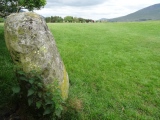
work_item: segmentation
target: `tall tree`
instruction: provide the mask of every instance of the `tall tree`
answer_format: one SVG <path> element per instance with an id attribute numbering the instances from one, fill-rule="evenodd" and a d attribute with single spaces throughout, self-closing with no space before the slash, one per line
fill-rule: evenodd
<path id="1" fill-rule="evenodd" d="M 58 23 L 62 23 L 63 22 L 63 18 L 59 16 L 58 15 L 57 21 Z"/>
<path id="2" fill-rule="evenodd" d="M 18 12 L 22 9 L 28 9 L 29 11 L 33 11 L 35 9 L 40 9 L 42 6 L 43 8 L 45 4 L 46 6 L 46 0 L 0 0 L 0 15 L 1 17 L 5 17 L 12 13 Z"/>
<path id="3" fill-rule="evenodd" d="M 64 21 L 67 22 L 73 22 L 73 17 L 71 16 L 66 16 L 65 18 L 64 16 Z"/>
<path id="4" fill-rule="evenodd" d="M 51 17 L 46 17 L 45 19 L 47 23 L 50 23 L 51 21 Z"/>
<path id="5" fill-rule="evenodd" d="M 85 21 L 85 19 L 83 18 L 78 18 L 78 19 L 80 23 L 84 23 Z"/>
<path id="6" fill-rule="evenodd" d="M 76 17 L 74 17 L 73 20 L 73 22 L 78 23 L 79 21 L 80 20 Z"/>
<path id="7" fill-rule="evenodd" d="M 17 7 L 14 0 L 13 1 L 11 0 L 1 0 L 0 3 L 0 15 L 1 17 L 5 17 L 5 16 L 9 15 L 9 13 L 17 12 L 16 11 Z"/>

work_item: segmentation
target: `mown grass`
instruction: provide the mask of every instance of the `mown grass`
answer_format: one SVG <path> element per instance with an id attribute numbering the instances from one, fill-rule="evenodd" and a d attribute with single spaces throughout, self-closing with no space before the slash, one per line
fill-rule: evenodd
<path id="1" fill-rule="evenodd" d="M 11 102 L 11 97 L 12 91 L 11 89 L 16 83 L 15 75 L 13 71 L 13 64 L 11 58 L 7 49 L 6 46 L 4 38 L 4 32 L 3 23 L 0 23 L 0 108 L 7 107 L 6 104 L 9 104 L 7 103 Z"/>
<path id="2" fill-rule="evenodd" d="M 90 24 L 48 24 L 49 27 L 54 36 L 56 43 L 69 75 L 70 81 L 70 90 L 68 103 L 69 103 L 71 107 L 75 108 L 78 112 L 71 111 L 70 109 L 63 119 L 94 120 L 103 120 L 110 119 L 108 120 L 144 119 L 149 120 L 156 119 L 160 119 L 160 43 L 160 34 L 159 30 L 160 26 L 160 21 L 156 21 L 154 22 L 143 22 L 121 23 L 112 23 Z M 13 78 L 12 65 L 9 55 L 5 46 L 3 34 L 3 24 L 0 27 L 0 52 L 0 65 L 4 67 L 0 68 L 2 83 L 0 86 L 0 97 L 3 97 L 0 102 L 3 103 L 8 100 L 10 92 L 10 88 L 14 83 L 12 79 Z M 6 90 L 8 94 L 4 94 Z"/>

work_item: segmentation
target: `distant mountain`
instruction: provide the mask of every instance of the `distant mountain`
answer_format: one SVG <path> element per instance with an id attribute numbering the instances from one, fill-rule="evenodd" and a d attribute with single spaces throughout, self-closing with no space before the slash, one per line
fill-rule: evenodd
<path id="1" fill-rule="evenodd" d="M 105 18 L 102 18 L 97 21 L 107 21 L 109 19 Z"/>
<path id="2" fill-rule="evenodd" d="M 108 21 L 116 22 L 120 22 L 135 21 L 139 21 L 154 20 L 160 20 L 160 3 L 158 4 L 156 4 L 142 9 L 137 11 L 137 12 L 132 13 L 125 16 L 119 17 L 118 18 L 108 19 Z"/>

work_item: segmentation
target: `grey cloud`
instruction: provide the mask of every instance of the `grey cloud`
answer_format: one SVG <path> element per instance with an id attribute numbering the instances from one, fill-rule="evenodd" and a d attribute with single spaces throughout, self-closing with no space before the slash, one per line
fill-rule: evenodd
<path id="1" fill-rule="evenodd" d="M 47 6 L 45 7 L 49 7 L 53 6 L 51 7 L 56 6 L 73 6 L 78 7 L 87 6 L 91 6 L 100 4 L 106 2 L 106 0 L 47 0 Z"/>

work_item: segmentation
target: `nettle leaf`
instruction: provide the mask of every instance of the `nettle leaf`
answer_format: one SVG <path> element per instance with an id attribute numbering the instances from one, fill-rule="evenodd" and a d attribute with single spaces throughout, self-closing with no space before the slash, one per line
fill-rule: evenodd
<path id="1" fill-rule="evenodd" d="M 25 81 L 28 81 L 26 77 L 22 76 L 18 79 Z"/>
<path id="2" fill-rule="evenodd" d="M 41 76 L 37 76 L 38 80 L 42 80 L 42 77 Z"/>
<path id="3" fill-rule="evenodd" d="M 43 87 L 42 83 L 38 83 L 38 87 L 43 88 Z"/>
<path id="4" fill-rule="evenodd" d="M 38 92 L 39 99 L 40 98 L 42 97 L 42 93 L 40 92 Z"/>
<path id="5" fill-rule="evenodd" d="M 29 89 L 28 91 L 28 95 L 26 96 L 32 96 L 30 95 L 34 94 L 34 90 L 33 89 Z"/>
<path id="6" fill-rule="evenodd" d="M 21 75 L 25 75 L 25 72 L 21 71 L 16 72 Z"/>
<path id="7" fill-rule="evenodd" d="M 32 98 L 29 98 L 28 101 L 28 102 L 29 107 L 33 102 Z"/>
<path id="8" fill-rule="evenodd" d="M 37 102 L 36 103 L 36 107 L 39 109 L 41 107 L 42 103 L 43 102 L 39 101 Z"/>
<path id="9" fill-rule="evenodd" d="M 59 109 L 55 111 L 56 116 L 61 117 L 61 113 L 62 111 L 63 110 Z"/>
<path id="10" fill-rule="evenodd" d="M 12 88 L 13 93 L 15 94 L 20 92 L 20 87 L 18 86 L 16 86 Z"/>
<path id="11" fill-rule="evenodd" d="M 50 107 L 53 109 L 55 109 L 55 103 L 54 101 Z"/>
<path id="12" fill-rule="evenodd" d="M 60 105 L 62 104 L 56 103 L 56 109 L 59 110 L 63 110 L 63 107 Z"/>
<path id="13" fill-rule="evenodd" d="M 53 104 L 53 103 L 52 99 L 46 98 L 45 99 L 45 105 Z"/>
<path id="14" fill-rule="evenodd" d="M 34 79 L 32 78 L 33 79 L 29 79 L 29 83 L 32 84 L 34 83 Z"/>
<path id="15" fill-rule="evenodd" d="M 51 93 L 46 93 L 46 96 L 49 97 L 51 96 Z"/>
<path id="16" fill-rule="evenodd" d="M 53 101 L 52 100 L 48 100 L 48 102 L 47 100 L 45 105 L 53 104 Z"/>
<path id="17" fill-rule="evenodd" d="M 44 112 L 43 115 L 47 115 L 51 113 L 51 109 L 47 108 L 47 110 L 46 108 Z"/>

